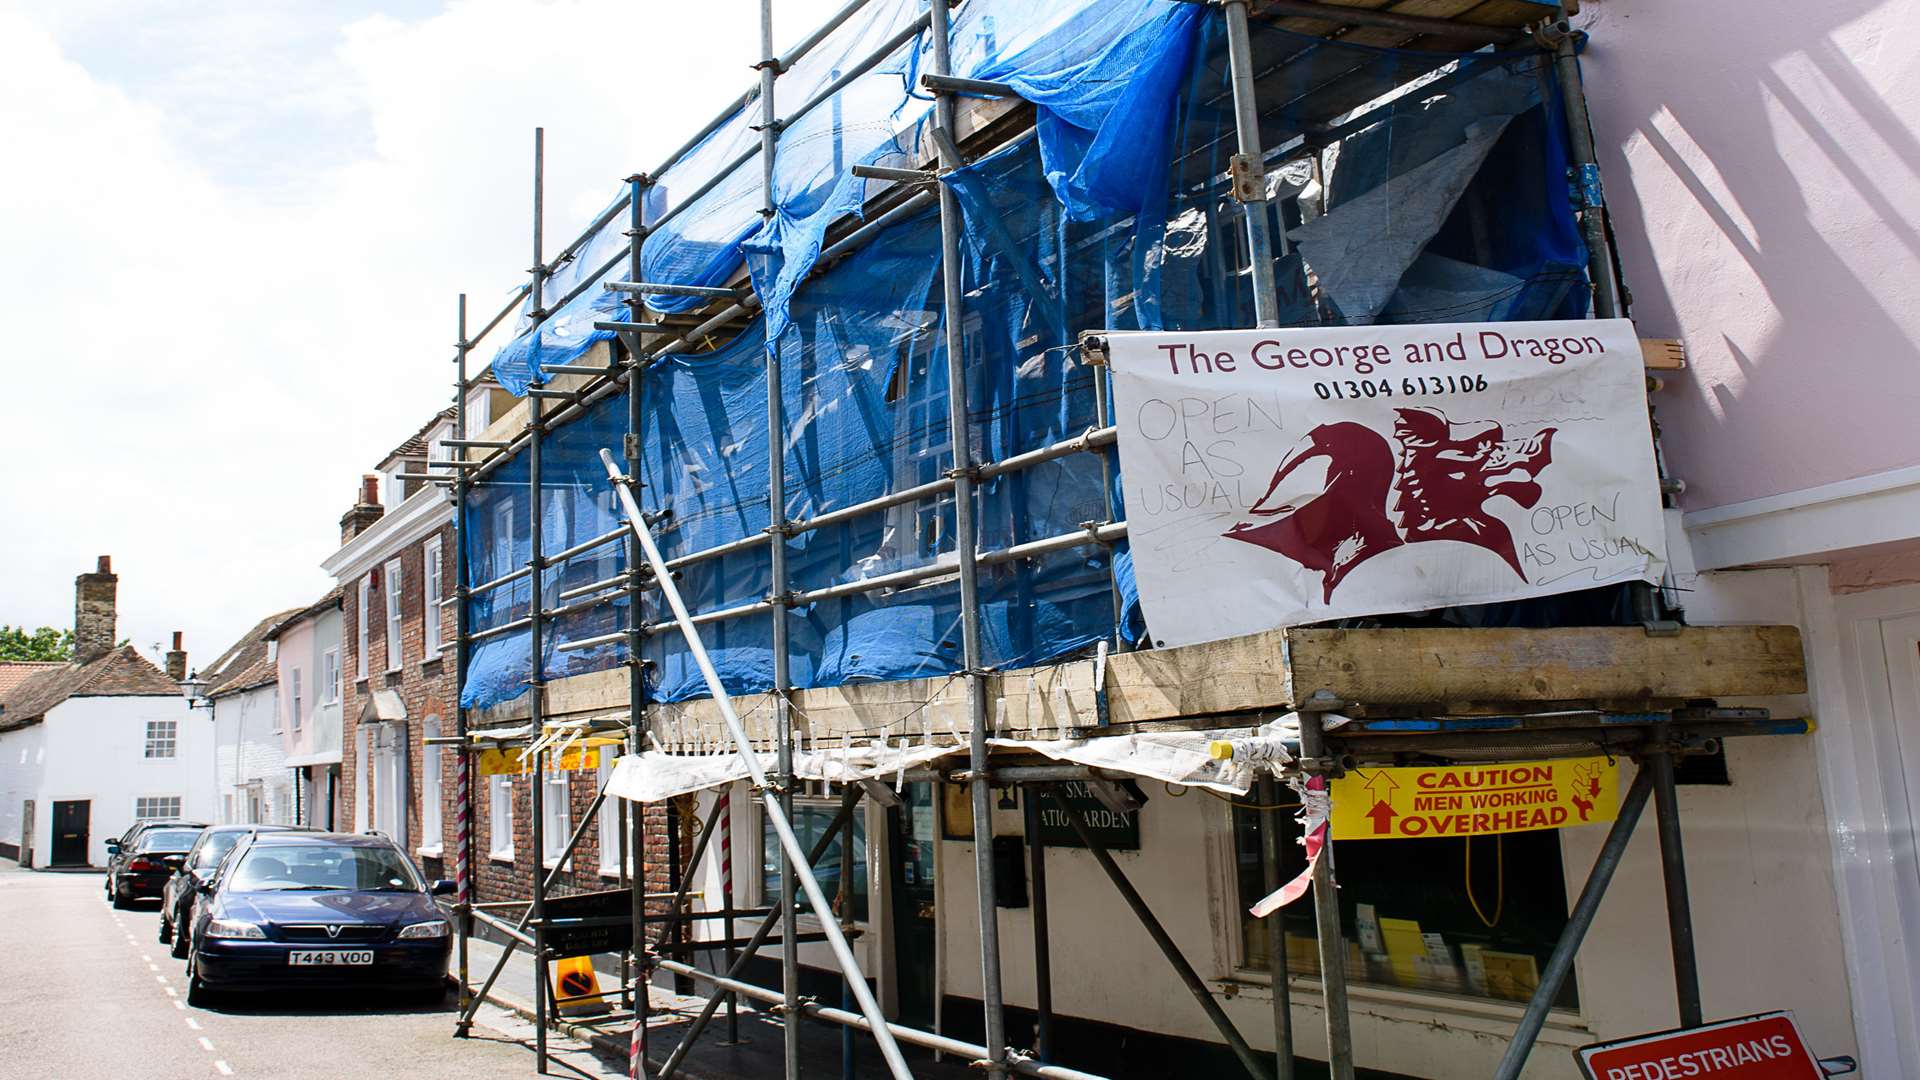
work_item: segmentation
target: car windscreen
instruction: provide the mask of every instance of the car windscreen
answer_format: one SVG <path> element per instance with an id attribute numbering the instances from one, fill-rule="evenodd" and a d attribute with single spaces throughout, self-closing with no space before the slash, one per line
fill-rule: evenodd
<path id="1" fill-rule="evenodd" d="M 200 829 L 157 829 L 149 832 L 140 838 L 136 848 L 141 852 L 187 852 L 198 838 Z"/>
<path id="2" fill-rule="evenodd" d="M 387 891 L 418 891 L 423 887 L 410 864 L 396 849 L 374 846 L 315 844 L 262 844 L 245 851 L 227 876 L 227 887 L 239 891 L 322 890 Z"/>
<path id="3" fill-rule="evenodd" d="M 243 834 L 239 832 L 216 832 L 207 835 L 203 838 L 194 854 L 191 865 L 196 868 L 204 869 L 216 867 L 226 854 L 231 851 Z"/>

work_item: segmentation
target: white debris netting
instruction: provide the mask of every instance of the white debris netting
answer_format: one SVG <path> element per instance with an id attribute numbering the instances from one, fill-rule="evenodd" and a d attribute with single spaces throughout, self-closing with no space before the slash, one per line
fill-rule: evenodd
<path id="1" fill-rule="evenodd" d="M 1274 766 L 1291 759 L 1283 745 L 1298 740 L 1298 715 L 1291 713 L 1265 724 L 1189 731 L 1137 733 L 1096 737 L 1046 740 L 990 738 L 989 752 L 1016 751 L 1040 755 L 1054 761 L 1178 785 L 1208 788 L 1230 796 L 1247 793 L 1262 763 Z M 796 778 L 838 785 L 871 779 L 901 787 L 909 771 L 968 754 L 967 745 L 937 738 L 918 742 L 903 740 L 873 741 L 829 748 L 796 748 L 793 759 Z M 740 753 L 677 753 L 655 750 L 621 757 L 605 788 L 607 795 L 640 802 L 653 802 L 747 779 L 749 772 Z M 1215 759 L 1210 749 L 1215 742 L 1233 743 L 1237 750 L 1231 758 Z M 776 766 L 774 753 L 760 752 L 760 765 L 770 773 Z"/>

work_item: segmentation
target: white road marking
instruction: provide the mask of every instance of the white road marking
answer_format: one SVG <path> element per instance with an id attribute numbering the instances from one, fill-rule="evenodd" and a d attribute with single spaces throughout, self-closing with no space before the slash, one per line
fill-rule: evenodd
<path id="1" fill-rule="evenodd" d="M 226 1076 L 230 1076 L 234 1074 L 234 1070 L 223 1060 L 216 1060 L 215 1066 L 221 1075 Z"/>
<path id="2" fill-rule="evenodd" d="M 186 1008 L 185 1004 L 182 1000 L 175 999 L 172 1003 L 176 1009 L 183 1010 Z"/>
<path id="3" fill-rule="evenodd" d="M 169 986 L 170 987 L 163 987 L 166 994 L 170 997 L 177 997 L 177 994 L 175 990 Z M 176 1004 L 180 1004 L 177 1001 Z"/>
<path id="4" fill-rule="evenodd" d="M 164 985 L 167 981 L 165 975 L 156 975 L 156 981 Z"/>
<path id="5" fill-rule="evenodd" d="M 202 1036 L 197 1040 L 204 1051 L 213 1052 L 214 1048 L 209 1038 Z"/>
<path id="6" fill-rule="evenodd" d="M 201 1030 L 201 1026 L 193 1017 L 184 1018 L 187 1025 L 192 1030 Z"/>

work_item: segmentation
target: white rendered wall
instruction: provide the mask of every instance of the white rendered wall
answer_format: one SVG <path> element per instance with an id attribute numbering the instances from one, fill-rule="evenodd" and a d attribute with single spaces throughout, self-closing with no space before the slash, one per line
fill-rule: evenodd
<path id="1" fill-rule="evenodd" d="M 262 788 L 262 821 L 282 823 L 281 818 L 291 814 L 291 776 L 285 764 L 286 755 L 276 686 L 270 685 L 214 698 L 214 728 L 217 733 L 216 771 L 214 776 L 215 812 L 224 814 L 225 797 L 232 796 L 233 822 L 246 821 L 247 786 L 258 781 Z M 276 817 L 276 808 L 284 806 L 286 810 Z"/>
<path id="2" fill-rule="evenodd" d="M 0 734 L 0 842 L 18 846 L 23 840 L 23 806 L 26 801 L 35 801 L 35 822 L 50 811 L 38 802 L 45 761 L 45 725 L 35 725 Z M 34 841 L 34 865 L 44 865 L 47 857 Z"/>
<path id="3" fill-rule="evenodd" d="M 52 805 L 55 801 L 90 800 L 89 862 L 98 867 L 106 861 L 105 839 L 121 836 L 134 820 L 134 801 L 139 796 L 182 796 L 182 816 L 208 822 L 214 811 L 211 730 L 203 711 L 190 711 L 183 696 L 72 698 L 50 710 L 44 721 L 45 763 L 36 809 L 36 862 L 43 865 L 51 849 Z M 177 752 L 172 759 L 144 758 L 146 720 L 177 720 Z"/>

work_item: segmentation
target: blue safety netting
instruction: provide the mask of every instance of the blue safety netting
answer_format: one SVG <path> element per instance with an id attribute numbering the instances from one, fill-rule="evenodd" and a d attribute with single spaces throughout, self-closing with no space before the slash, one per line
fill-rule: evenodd
<path id="1" fill-rule="evenodd" d="M 938 216 L 931 208 L 897 221 L 823 271 L 821 246 L 885 186 L 851 177 L 854 163 L 926 164 L 929 103 L 912 89 L 929 49 L 921 32 L 779 134 L 772 219 L 762 223 L 759 160 L 738 161 L 757 139 L 753 101 L 662 176 L 641 261 L 648 279 L 714 285 L 748 273 L 766 310 L 733 339 L 655 361 L 638 379 L 641 500 L 669 560 L 765 532 L 769 519 L 768 358 L 779 360 L 787 518 L 801 520 L 937 480 L 952 467 Z M 971 459 L 991 462 L 1073 438 L 1102 422 L 1094 371 L 1080 364 L 1073 346 L 1081 330 L 1252 326 L 1244 213 L 1225 180 L 1235 140 L 1221 19 L 1201 6 L 1156 0 L 1050 5 L 970 0 L 954 12 L 955 73 L 1009 83 L 1036 107 L 1034 132 L 948 176 L 963 215 L 964 357 Z M 1402 52 L 1339 44 L 1256 24 L 1253 36 L 1270 202 L 1282 311 L 1288 325 L 1577 317 L 1586 310 L 1585 254 L 1572 214 L 1559 106 L 1538 54 Z M 990 554 L 1124 517 L 1112 452 L 1071 454 L 983 481 L 976 496 L 984 663 L 1004 669 L 1070 658 L 1104 639 L 1143 637 L 1127 544 L 1084 543 L 1012 560 Z M 903 570 L 930 568 L 931 576 L 891 589 L 795 603 L 788 616 L 791 681 L 799 687 L 955 673 L 963 664 L 950 491 L 787 537 L 788 590 L 803 594 Z M 605 399 L 545 439 L 541 512 L 547 557 L 619 526 L 598 450 L 620 452 L 630 404 L 624 394 Z M 623 663 L 624 642 L 561 648 L 632 625 L 622 593 L 575 592 L 624 570 L 624 544 L 609 544 L 569 559 L 543 574 L 544 607 L 572 606 L 545 634 L 542 674 L 549 678 Z M 521 454 L 478 489 L 465 521 L 471 580 L 484 583 L 527 563 L 527 455 Z M 780 99 L 797 105 L 924 15 L 918 2 L 874 2 L 780 80 Z M 766 543 L 679 568 L 679 588 L 696 614 L 761 605 L 772 587 Z M 730 690 L 761 691 L 773 685 L 772 616 L 763 608 L 706 621 L 701 632 Z M 524 628 L 487 635 L 473 649 L 464 703 L 479 707 L 519 696 L 532 670 Z M 706 693 L 661 604 L 642 601 L 650 694 L 663 701 Z M 524 579 L 477 594 L 469 611 L 476 633 L 525 618 L 533 585 Z M 594 335 L 570 333 L 526 347 L 513 388 Z M 618 298 L 587 290 L 575 319 L 626 317 Z M 589 274 L 619 247 L 594 238 L 572 262 Z M 689 306 L 657 297 L 656 311 Z"/>

